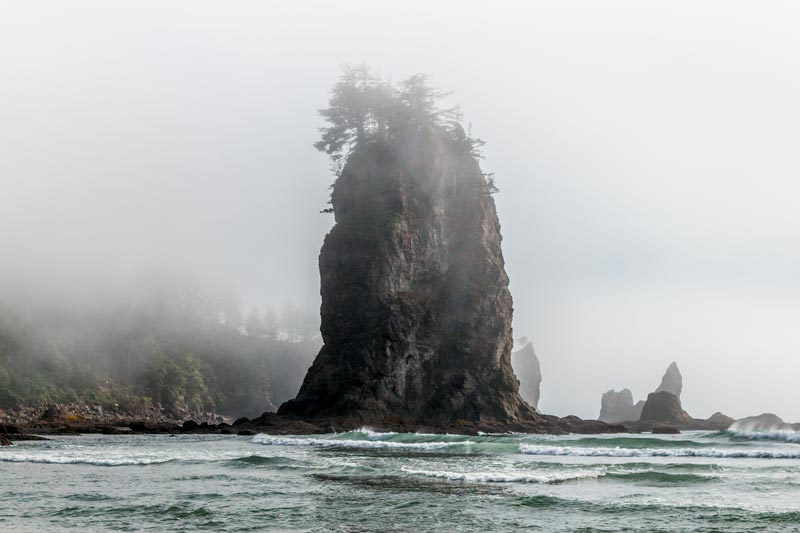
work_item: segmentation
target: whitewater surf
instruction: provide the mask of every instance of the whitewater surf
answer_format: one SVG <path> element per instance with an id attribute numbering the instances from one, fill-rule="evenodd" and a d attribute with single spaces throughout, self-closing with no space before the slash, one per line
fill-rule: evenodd
<path id="1" fill-rule="evenodd" d="M 20 531 L 102 531 L 112 529 L 161 531 L 175 527 L 221 531 L 271 529 L 291 531 L 356 530 L 360 531 L 421 530 L 493 531 L 539 528 L 546 531 L 611 530 L 685 531 L 690 530 L 796 530 L 800 528 L 800 445 L 785 434 L 729 432 L 690 432 L 679 435 L 649 435 L 550 436 L 517 434 L 455 435 L 378 432 L 364 430 L 314 436 L 128 435 L 95 435 L 26 442 L 0 449 L 0 466 L 4 480 L 0 493 L 0 529 Z"/>

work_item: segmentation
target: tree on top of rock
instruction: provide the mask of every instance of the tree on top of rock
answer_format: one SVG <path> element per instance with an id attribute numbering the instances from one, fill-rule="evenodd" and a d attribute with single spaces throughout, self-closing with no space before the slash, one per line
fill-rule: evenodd
<path id="1" fill-rule="evenodd" d="M 427 74 L 417 74 L 395 85 L 370 71 L 369 67 L 363 64 L 356 67 L 345 66 L 340 80 L 333 88 L 328 107 L 320 110 L 320 114 L 330 124 L 320 129 L 321 139 L 313 146 L 331 157 L 334 171 L 338 176 L 348 157 L 358 143 L 381 139 L 391 139 L 410 131 L 420 131 L 437 127 L 450 134 L 453 140 L 463 142 L 475 156 L 479 156 L 480 147 L 485 143 L 479 139 L 470 137 L 459 124 L 461 117 L 459 107 L 439 108 L 440 101 L 453 91 L 442 91 L 429 85 Z"/>

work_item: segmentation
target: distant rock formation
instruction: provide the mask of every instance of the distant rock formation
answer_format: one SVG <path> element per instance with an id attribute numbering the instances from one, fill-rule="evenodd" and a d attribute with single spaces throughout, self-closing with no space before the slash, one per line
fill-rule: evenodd
<path id="1" fill-rule="evenodd" d="M 727 416 L 720 412 L 715 412 L 712 416 L 708 418 L 705 422 L 711 426 L 723 428 L 727 428 L 732 425 L 736 421 L 731 417 Z"/>
<path id="2" fill-rule="evenodd" d="M 771 413 L 764 413 L 760 415 L 748 417 L 734 421 L 729 429 L 734 432 L 749 433 L 766 433 L 778 431 L 800 431 L 800 424 L 793 424 L 787 423 L 780 417 Z"/>
<path id="3" fill-rule="evenodd" d="M 640 401 L 634 404 L 632 394 L 630 390 L 626 388 L 619 391 L 610 390 L 603 394 L 601 401 L 601 410 L 598 420 L 609 423 L 616 423 L 639 420 L 645 401 Z"/>
<path id="4" fill-rule="evenodd" d="M 656 393 L 663 392 L 668 392 L 680 399 L 682 391 L 682 377 L 677 365 L 676 362 L 672 362 L 669 366 L 659 386 L 655 391 Z"/>
<path id="5" fill-rule="evenodd" d="M 682 390 L 682 377 L 676 363 L 672 362 L 668 367 L 659 386 L 654 392 L 649 394 L 641 412 L 640 421 L 679 427 L 685 427 L 692 422 L 692 418 L 682 407 L 680 397 Z"/>
<path id="6" fill-rule="evenodd" d="M 682 409 L 681 403 L 679 397 L 667 391 L 662 391 L 649 394 L 641 413 L 640 421 L 647 422 L 678 426 L 684 426 L 692 422 L 692 417 Z"/>
<path id="7" fill-rule="evenodd" d="M 697 419 L 690 416 L 682 407 L 680 399 L 673 394 L 666 391 L 662 391 L 649 394 L 642 411 L 640 420 L 632 424 L 626 424 L 626 426 L 639 431 L 648 431 L 657 429 L 662 432 L 667 429 L 688 430 L 727 430 L 735 420 L 719 412 L 706 419 Z"/>
<path id="8" fill-rule="evenodd" d="M 519 384 L 511 366 L 513 308 L 501 247 L 500 226 L 487 182 L 468 145 L 436 127 L 401 137 L 358 143 L 333 187 L 331 199 L 336 223 L 326 237 L 320 255 L 322 336 L 324 343 L 296 398 L 283 404 L 278 414 L 307 418 L 341 418 L 376 424 L 390 417 L 420 424 L 455 420 L 508 422 L 537 420 L 538 414 L 518 395 Z"/>
<path id="9" fill-rule="evenodd" d="M 525 401 L 533 407 L 538 409 L 538 404 L 540 397 L 540 385 L 542 380 L 540 364 L 533 347 L 532 343 L 528 342 L 519 350 L 512 353 L 511 360 L 512 366 L 520 382 L 520 394 Z"/>
<path id="10" fill-rule="evenodd" d="M 682 407 L 680 396 L 682 392 L 682 377 L 677 365 L 674 361 L 669 366 L 659 386 L 655 392 L 649 394 L 646 401 L 641 401 L 634 405 L 631 392 L 626 388 L 618 392 L 612 390 L 605 393 L 602 398 L 600 420 L 609 423 L 622 423 L 632 431 L 651 431 L 663 433 L 669 433 L 692 429 L 717 430 L 727 429 L 735 420 L 719 412 L 705 420 L 692 418 Z"/>

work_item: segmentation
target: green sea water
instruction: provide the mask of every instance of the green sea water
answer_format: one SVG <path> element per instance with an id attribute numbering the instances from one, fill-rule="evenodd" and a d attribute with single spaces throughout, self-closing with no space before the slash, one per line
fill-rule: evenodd
<path id="1" fill-rule="evenodd" d="M 24 442 L 0 450 L 0 531 L 271 531 L 800 531 L 800 437 L 794 433 L 758 434 L 691 432 L 679 435 L 573 436 L 495 435 L 474 436 L 378 433 L 366 431 L 310 436 L 100 436 L 58 437 L 48 441 Z"/>

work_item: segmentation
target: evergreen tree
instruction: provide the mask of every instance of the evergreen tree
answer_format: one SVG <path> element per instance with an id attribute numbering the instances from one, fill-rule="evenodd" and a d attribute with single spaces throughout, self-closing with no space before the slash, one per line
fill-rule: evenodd
<path id="1" fill-rule="evenodd" d="M 460 123 L 462 118 L 459 106 L 441 107 L 441 101 L 451 95 L 453 91 L 442 91 L 430 85 L 428 75 L 416 74 L 401 82 L 396 86 L 370 71 L 369 67 L 363 64 L 356 67 L 345 66 L 341 78 L 332 91 L 328 107 L 319 111 L 329 125 L 320 129 L 321 139 L 313 146 L 330 156 L 334 173 L 338 176 L 351 152 L 359 143 L 392 138 L 404 135 L 411 131 L 423 131 L 436 128 L 449 134 L 453 141 L 462 144 L 475 158 L 482 158 L 481 153 L 484 141 L 465 132 Z M 484 174 L 486 181 L 486 192 L 490 194 L 497 192 L 492 174 Z M 332 212 L 333 208 L 327 208 L 322 212 Z"/>

